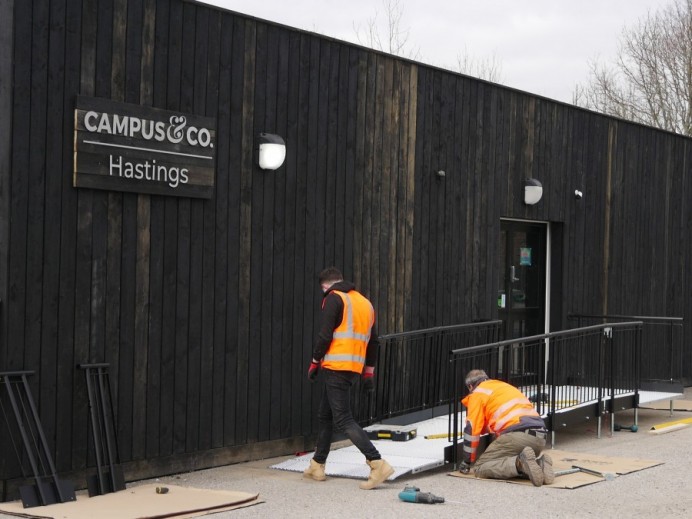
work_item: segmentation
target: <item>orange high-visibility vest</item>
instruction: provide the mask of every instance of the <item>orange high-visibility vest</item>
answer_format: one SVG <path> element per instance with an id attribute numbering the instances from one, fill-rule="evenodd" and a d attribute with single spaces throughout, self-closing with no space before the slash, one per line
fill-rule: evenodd
<path id="1" fill-rule="evenodd" d="M 542 420 L 532 404 L 524 394 L 515 387 L 502 381 L 492 379 L 481 382 L 474 390 L 462 400 L 462 404 L 467 408 L 467 419 L 464 431 L 464 454 L 466 459 L 471 462 L 475 462 L 477 449 L 479 444 L 481 435 L 487 433 L 499 435 L 519 424 L 523 418 L 531 418 L 530 422 L 534 422 L 538 425 L 543 424 Z"/>
<path id="2" fill-rule="evenodd" d="M 341 324 L 334 330 L 332 340 L 322 361 L 322 367 L 337 371 L 348 371 L 362 373 L 365 363 L 367 346 L 370 339 L 370 335 L 375 319 L 375 314 L 371 302 L 357 291 L 352 290 L 347 293 L 336 290 L 332 291 L 342 299 L 344 307 Z"/>

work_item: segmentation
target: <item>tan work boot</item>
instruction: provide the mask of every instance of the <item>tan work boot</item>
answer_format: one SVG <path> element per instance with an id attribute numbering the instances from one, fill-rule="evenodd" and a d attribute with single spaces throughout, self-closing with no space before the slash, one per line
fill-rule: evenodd
<path id="1" fill-rule="evenodd" d="M 312 459 L 311 458 L 309 467 L 303 472 L 303 476 L 310 478 L 317 481 L 326 481 L 325 464 L 321 464 Z"/>
<path id="2" fill-rule="evenodd" d="M 366 460 L 366 462 L 371 468 L 370 474 L 367 482 L 361 483 L 359 488 L 366 490 L 372 489 L 384 481 L 394 473 L 394 469 L 390 466 L 388 462 L 383 459 L 375 460 L 370 461 Z"/>
<path id="3" fill-rule="evenodd" d="M 543 484 L 543 471 L 537 462 L 534 450 L 530 447 L 526 446 L 521 452 L 517 458 L 518 464 L 521 468 L 521 473 L 530 479 L 530 480 L 534 486 L 539 487 Z"/>
<path id="4" fill-rule="evenodd" d="M 541 468 L 543 473 L 543 485 L 549 485 L 553 483 L 555 478 L 552 459 L 547 453 L 543 453 L 536 460 L 538 464 Z"/>

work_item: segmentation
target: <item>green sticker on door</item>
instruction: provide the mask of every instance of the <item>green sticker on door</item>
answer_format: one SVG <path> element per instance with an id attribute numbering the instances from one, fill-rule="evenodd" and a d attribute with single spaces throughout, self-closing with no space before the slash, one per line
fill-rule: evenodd
<path id="1" fill-rule="evenodd" d="M 532 248 L 528 247 L 520 247 L 520 266 L 532 266 Z"/>

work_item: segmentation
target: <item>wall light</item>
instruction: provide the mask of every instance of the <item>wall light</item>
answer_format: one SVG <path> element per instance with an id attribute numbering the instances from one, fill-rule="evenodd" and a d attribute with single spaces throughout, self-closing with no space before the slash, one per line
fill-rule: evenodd
<path id="1" fill-rule="evenodd" d="M 267 170 L 276 170 L 283 164 L 286 154 L 286 147 L 283 139 L 280 135 L 265 133 L 260 133 L 258 137 L 258 163 L 261 168 Z"/>
<path id="2" fill-rule="evenodd" d="M 435 173 L 437 177 L 438 178 L 440 179 L 445 177 L 446 176 L 446 172 L 443 170 L 439 170 Z"/>
<path id="3" fill-rule="evenodd" d="M 528 205 L 533 205 L 540 201 L 543 191 L 542 184 L 538 180 L 534 179 L 526 179 L 524 182 L 524 203 Z"/>

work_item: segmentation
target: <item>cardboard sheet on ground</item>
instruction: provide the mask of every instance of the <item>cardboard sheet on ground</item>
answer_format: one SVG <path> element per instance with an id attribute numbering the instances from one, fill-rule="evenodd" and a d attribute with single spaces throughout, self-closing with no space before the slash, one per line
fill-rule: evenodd
<path id="1" fill-rule="evenodd" d="M 592 454 L 549 449 L 545 451 L 551 456 L 553 463 L 553 468 L 556 472 L 571 469 L 575 465 L 602 473 L 617 476 L 627 474 L 662 464 L 663 462 L 652 460 L 603 456 Z M 605 478 L 583 472 L 577 472 L 556 477 L 554 483 L 548 486 L 552 488 L 565 488 L 572 489 L 606 480 Z M 480 481 L 497 481 L 528 485 L 531 485 L 530 481 L 518 478 L 509 480 L 476 479 Z M 456 471 L 449 475 L 462 478 L 477 478 L 472 474 L 464 474 Z"/>
<path id="2" fill-rule="evenodd" d="M 76 501 L 24 509 L 21 501 L 0 503 L 0 512 L 27 518 L 76 519 L 130 519 L 166 517 L 185 518 L 197 517 L 222 511 L 226 511 L 261 503 L 257 495 L 244 492 L 209 490 L 169 485 L 164 485 L 170 490 L 164 494 L 156 494 L 156 487 L 161 485 L 150 484 L 136 486 L 117 492 L 89 498 L 87 495 L 78 495 Z"/>

